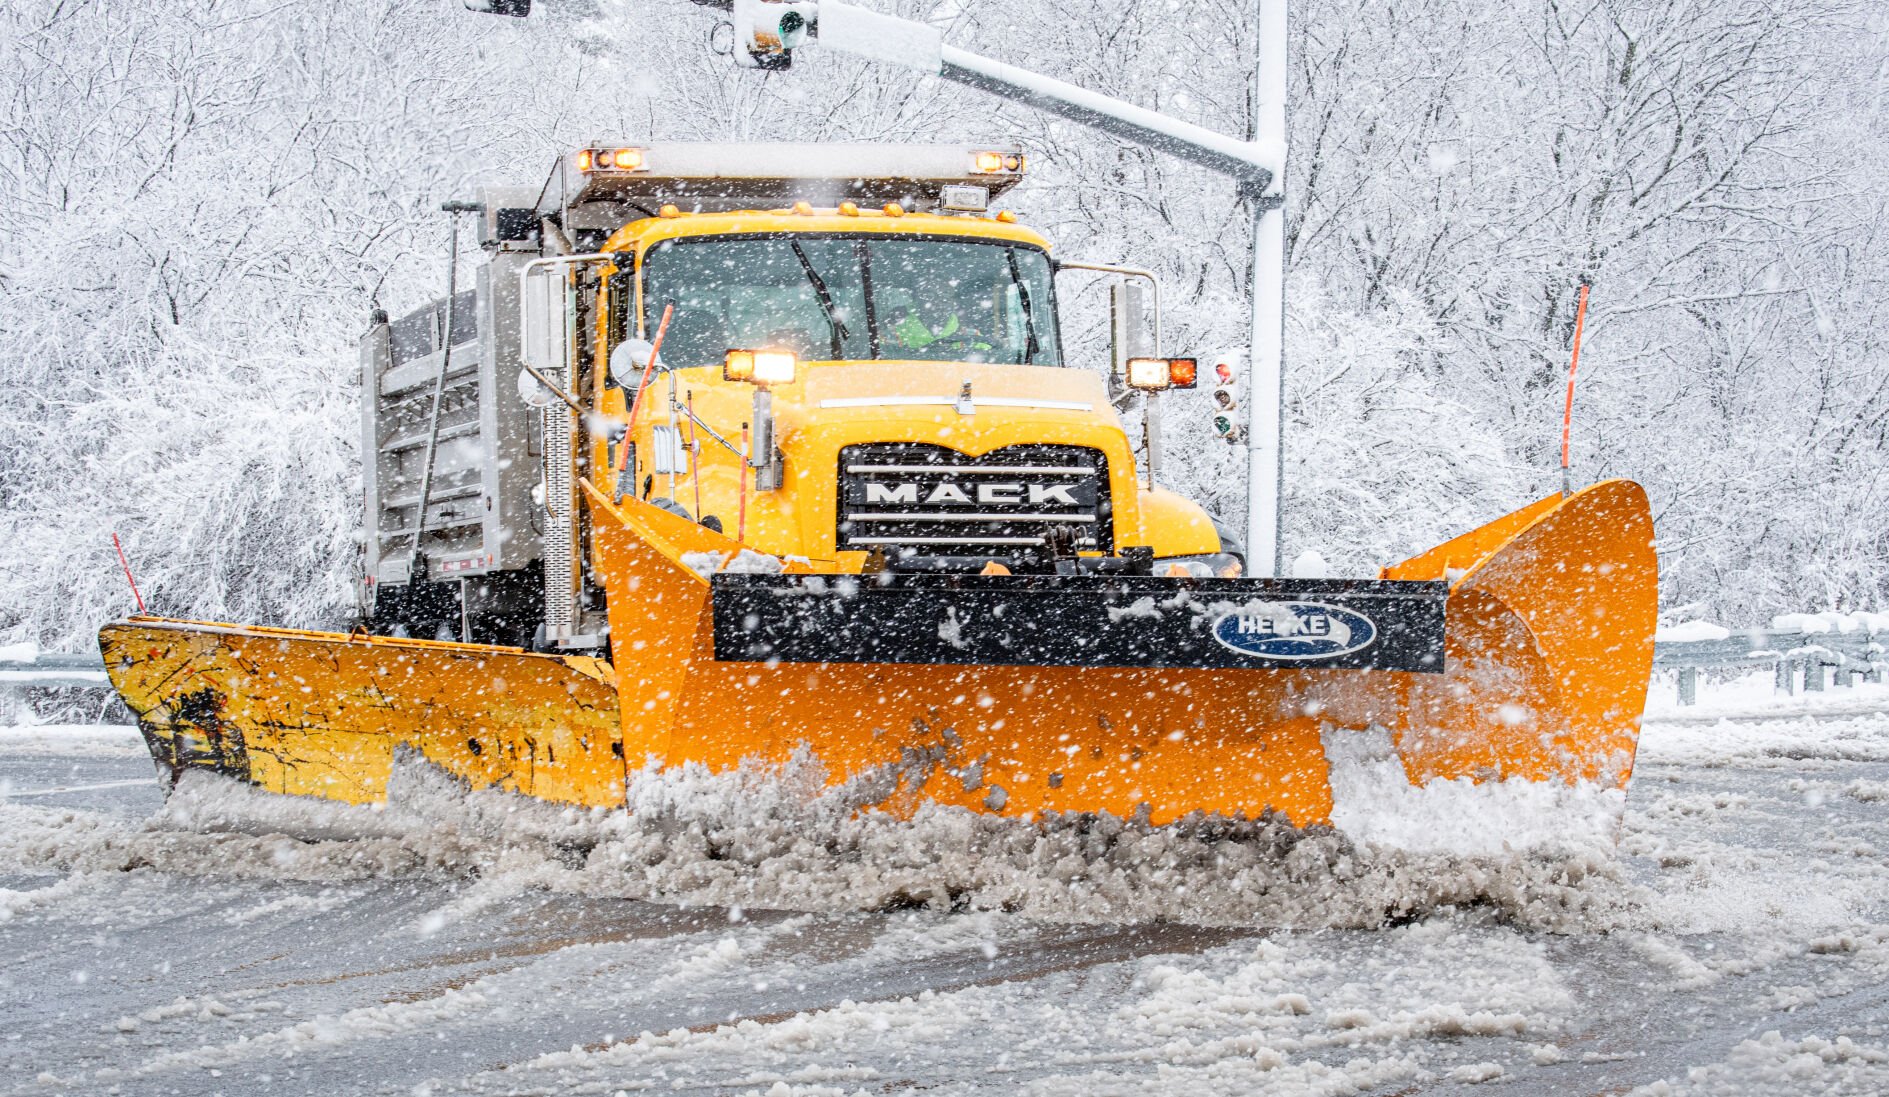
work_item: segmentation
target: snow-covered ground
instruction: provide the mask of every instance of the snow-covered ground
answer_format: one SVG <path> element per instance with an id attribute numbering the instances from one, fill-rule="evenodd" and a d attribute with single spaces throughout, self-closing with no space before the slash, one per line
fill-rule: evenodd
<path id="1" fill-rule="evenodd" d="M 488 795 L 462 799 L 421 772 L 400 774 L 395 804 L 382 812 L 336 811 L 188 785 L 164 805 L 134 732 L 108 728 L 0 728 L 0 1093 L 764 1093 L 1406 1093 L 1875 1094 L 1889 1091 L 1889 690 L 1868 686 L 1787 700 L 1760 681 L 1704 688 L 1699 706 L 1680 710 L 1657 688 L 1616 856 L 1577 833 L 1521 851 L 1490 843 L 1413 843 L 1371 814 L 1377 842 L 1254 825 L 1159 832 L 1068 823 L 1025 826 L 938 812 L 904 824 L 805 806 L 780 783 L 680 779 L 646 785 L 636 817 L 553 811 Z"/>

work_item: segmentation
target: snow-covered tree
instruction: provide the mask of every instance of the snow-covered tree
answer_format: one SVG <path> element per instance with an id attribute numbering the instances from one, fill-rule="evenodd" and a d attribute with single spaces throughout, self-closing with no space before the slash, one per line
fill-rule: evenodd
<path id="1" fill-rule="evenodd" d="M 971 140 L 1015 136 L 1036 154 L 1013 204 L 1069 256 L 1151 265 L 1167 282 L 1169 350 L 1196 351 L 1244 344 L 1248 216 L 1224 179 L 962 89 L 811 49 L 791 73 L 738 70 L 703 44 L 714 13 L 684 0 L 549 0 L 527 21 L 472 16 L 452 0 L 306 5 L 234 0 L 133 4 L 39 1 L 0 9 L 0 631 L 29 624 L 47 645 L 82 647 L 100 621 L 130 608 L 108 536 L 120 532 L 156 612 L 334 626 L 348 619 L 359 507 L 355 339 L 373 306 L 399 313 L 441 291 L 446 227 L 437 205 L 483 181 L 535 182 L 559 148 L 590 139 Z M 1551 490 L 1575 285 L 1594 282 L 1575 437 L 1580 473 L 1640 478 L 1656 498 L 1668 594 L 1739 623 L 1784 608 L 1850 608 L 1880 602 L 1889 574 L 1884 532 L 1889 244 L 1883 233 L 1889 15 L 1859 0 L 1418 0 L 1413 4 L 1304 0 L 1294 5 L 1287 557 L 1310 545 L 1359 572 Z M 880 7 L 938 21 L 954 41 L 1233 133 L 1249 126 L 1255 12 L 1205 0 L 881 0 Z M 1237 453 L 1210 436 L 1202 399 L 1170 400 L 1170 478 L 1232 517 L 1242 508 Z M 1102 346 L 1102 300 L 1071 279 L 1070 349 L 1093 362 Z"/>

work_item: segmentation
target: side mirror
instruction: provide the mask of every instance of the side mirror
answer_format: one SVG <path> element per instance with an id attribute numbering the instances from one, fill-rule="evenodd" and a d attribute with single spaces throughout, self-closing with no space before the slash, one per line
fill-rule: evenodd
<path id="1" fill-rule="evenodd" d="M 528 406 L 535 409 L 547 408 L 557 401 L 557 396 L 527 370 L 519 369 L 516 381 L 518 396 Z"/>
<path id="2" fill-rule="evenodd" d="M 1128 364 L 1131 359 L 1150 357 L 1160 353 L 1151 337 L 1147 303 L 1147 288 L 1139 282 L 1125 280 L 1114 283 L 1111 288 L 1111 373 L 1123 377 L 1129 372 Z"/>
<path id="3" fill-rule="evenodd" d="M 611 377 L 618 385 L 633 392 L 640 386 L 643 375 L 649 366 L 654 346 L 649 340 L 634 338 L 623 341 L 612 351 L 609 358 L 609 370 Z M 667 368 L 658 355 L 656 362 L 656 369 Z"/>
<path id="4" fill-rule="evenodd" d="M 569 362 L 568 336 L 567 271 L 561 267 L 531 269 L 521 282 L 521 359 L 550 378 L 561 378 Z"/>

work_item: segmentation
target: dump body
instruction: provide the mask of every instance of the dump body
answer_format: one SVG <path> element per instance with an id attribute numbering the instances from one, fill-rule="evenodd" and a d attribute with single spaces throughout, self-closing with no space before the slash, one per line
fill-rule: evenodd
<path id="1" fill-rule="evenodd" d="M 517 271 L 534 254 L 513 242 L 488 238 L 485 260 L 474 265 L 474 285 L 456 294 L 452 303 L 436 299 L 391 322 L 378 314 L 360 341 L 365 550 L 364 574 L 370 587 L 406 584 L 410 560 L 426 564 L 423 580 L 441 581 L 521 568 L 537 558 L 538 538 L 530 491 L 536 480 L 531 458 L 542 454 L 542 421 L 518 397 L 512 379 L 517 371 Z M 431 428 L 430 415 L 449 323 L 454 344 L 445 374 L 434 466 L 423 535 L 415 542 L 415 526 Z M 503 200 L 504 191 L 487 191 L 488 201 Z"/>

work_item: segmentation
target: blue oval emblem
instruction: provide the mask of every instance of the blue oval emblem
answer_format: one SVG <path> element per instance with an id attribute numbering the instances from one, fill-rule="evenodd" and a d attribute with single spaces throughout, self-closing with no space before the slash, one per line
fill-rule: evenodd
<path id="1" fill-rule="evenodd" d="M 1328 658 L 1356 652 L 1370 645 L 1377 637 L 1376 625 L 1366 616 L 1350 609 L 1321 603 L 1292 601 L 1288 602 L 1253 602 L 1224 614 L 1215 621 L 1212 631 L 1216 641 L 1230 650 L 1262 658 L 1286 660 L 1308 660 Z"/>

